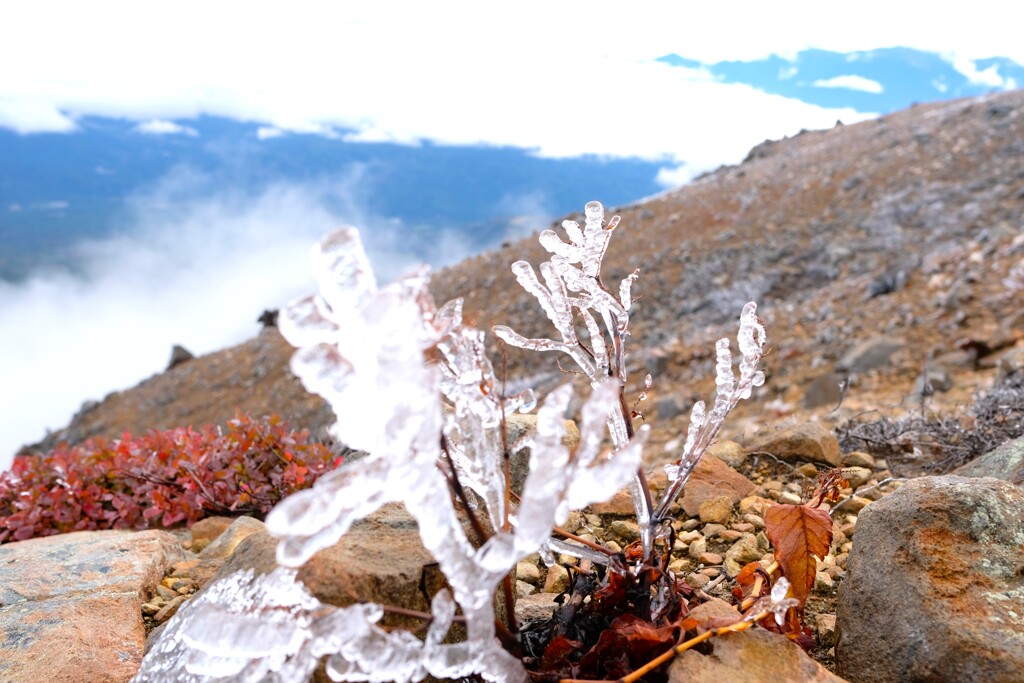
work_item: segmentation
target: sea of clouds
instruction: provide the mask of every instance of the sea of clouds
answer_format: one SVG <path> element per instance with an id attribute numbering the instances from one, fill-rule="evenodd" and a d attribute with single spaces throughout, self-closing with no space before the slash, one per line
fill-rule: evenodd
<path id="1" fill-rule="evenodd" d="M 360 169 L 302 184 L 273 184 L 255 193 L 209 187 L 203 175 L 181 167 L 129 200 L 118 235 L 80 243 L 73 247 L 73 269 L 40 271 L 19 284 L 0 281 L 0 373 L 6 390 L 0 394 L 0 470 L 7 469 L 18 447 L 40 440 L 48 430 L 65 426 L 84 401 L 102 399 L 108 392 L 125 389 L 165 369 L 174 343 L 182 345 L 198 356 L 243 341 L 257 334 L 259 313 L 316 290 L 307 265 L 310 247 L 319 237 L 343 225 L 359 226 L 379 279 L 388 282 L 422 261 L 440 267 L 468 256 L 467 248 L 457 231 L 440 226 L 430 231 L 431 240 L 410 241 L 408 225 L 364 210 L 359 198 L 365 186 Z M 537 197 L 524 197 L 520 205 L 540 211 Z"/>

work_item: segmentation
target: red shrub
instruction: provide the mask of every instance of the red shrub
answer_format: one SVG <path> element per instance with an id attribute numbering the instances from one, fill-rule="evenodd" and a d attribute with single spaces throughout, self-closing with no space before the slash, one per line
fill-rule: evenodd
<path id="1" fill-rule="evenodd" d="M 183 522 L 188 525 L 210 514 L 250 514 L 262 517 L 283 497 L 313 484 L 315 479 L 341 462 L 324 445 L 308 442 L 308 431 L 293 431 L 277 416 L 256 420 L 238 413 L 224 431 L 211 425 L 196 431 L 190 427 L 154 432 L 133 440 L 127 432 L 120 440 L 93 439 L 70 449 L 65 443 L 45 455 L 16 457 L 11 471 L 0 474 L 0 543 L 87 529 L 167 527 Z"/>

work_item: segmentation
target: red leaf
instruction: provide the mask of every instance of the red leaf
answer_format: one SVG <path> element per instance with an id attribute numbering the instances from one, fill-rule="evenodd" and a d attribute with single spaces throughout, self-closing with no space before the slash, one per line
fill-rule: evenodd
<path id="1" fill-rule="evenodd" d="M 832 538 L 832 521 L 827 510 L 802 505 L 774 504 L 767 509 L 764 516 L 765 532 L 774 547 L 774 553 L 784 575 L 790 582 L 793 596 L 803 604 L 813 587 L 816 571 L 815 557 L 822 558 L 827 554 Z"/>

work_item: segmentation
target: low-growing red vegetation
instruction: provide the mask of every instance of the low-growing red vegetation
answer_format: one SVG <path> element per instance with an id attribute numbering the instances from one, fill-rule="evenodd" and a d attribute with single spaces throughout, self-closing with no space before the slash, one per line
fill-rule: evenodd
<path id="1" fill-rule="evenodd" d="M 121 439 L 93 439 L 71 448 L 64 444 L 45 454 L 16 456 L 12 469 L 0 475 L 0 543 L 81 530 L 104 529 L 134 529 L 192 523 L 211 514 L 248 514 L 262 517 L 282 498 L 309 485 L 340 462 L 325 445 L 308 442 L 308 431 L 294 431 L 277 416 L 256 419 L 239 413 L 224 429 L 212 426 L 154 431 L 136 439 L 125 433 Z"/>

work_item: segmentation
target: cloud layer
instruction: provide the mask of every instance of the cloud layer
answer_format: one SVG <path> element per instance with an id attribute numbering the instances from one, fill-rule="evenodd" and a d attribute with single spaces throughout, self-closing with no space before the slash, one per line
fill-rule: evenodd
<path id="1" fill-rule="evenodd" d="M 458 235 L 439 231 L 414 254 L 405 225 L 367 213 L 354 198 L 363 193 L 364 179 L 357 168 L 342 176 L 298 185 L 275 185 L 254 196 L 226 190 L 207 195 L 204 177 L 182 168 L 133 200 L 124 236 L 81 244 L 76 251 L 76 275 L 54 272 L 38 274 L 19 286 L 0 281 L 0 372 L 5 389 L 0 396 L 0 470 L 8 468 L 13 453 L 22 445 L 42 439 L 47 428 L 63 427 L 83 402 L 132 385 L 166 368 L 172 344 L 181 344 L 198 355 L 249 339 L 259 330 L 255 319 L 264 309 L 276 307 L 315 288 L 308 271 L 308 249 L 318 237 L 346 223 L 360 226 L 379 277 L 390 280 L 424 259 L 440 265 L 466 257 L 466 248 Z"/>

